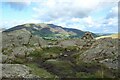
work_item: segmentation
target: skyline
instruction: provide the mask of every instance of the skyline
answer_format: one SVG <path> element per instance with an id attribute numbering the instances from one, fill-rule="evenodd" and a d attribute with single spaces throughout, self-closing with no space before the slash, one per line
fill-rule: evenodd
<path id="1" fill-rule="evenodd" d="M 83 0 L 85 1 L 79 0 L 73 0 L 75 1 L 69 0 L 59 0 L 61 1 L 55 0 L 46 0 L 42 1 L 42 0 L 35 1 L 33 2 L 32 0 L 20 1 L 20 0 L 17 2 L 11 2 L 7 0 L 8 1 L 4 1 L 0 2 L 1 8 L 2 17 L 1 21 L 0 28 L 10 28 L 21 24 L 30 23 L 42 23 L 53 24 L 58 25 L 63 27 L 79 29 L 79 30 L 95 32 L 100 33 L 114 33 L 118 32 L 118 0 L 114 0 L 106 1 L 106 2 L 103 0 Z"/>

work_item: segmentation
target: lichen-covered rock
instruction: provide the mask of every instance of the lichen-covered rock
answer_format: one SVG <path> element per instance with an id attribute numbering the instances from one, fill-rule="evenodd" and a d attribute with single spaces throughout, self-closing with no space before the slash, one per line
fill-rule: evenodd
<path id="1" fill-rule="evenodd" d="M 6 60 L 8 59 L 8 56 L 3 54 L 2 55 L 2 61 L 3 63 L 7 61 Z"/>
<path id="2" fill-rule="evenodd" d="M 12 54 L 14 54 L 15 57 L 19 57 L 24 58 L 26 55 L 27 57 L 27 47 L 23 46 L 24 47 L 18 47 L 14 48 Z"/>
<path id="3" fill-rule="evenodd" d="M 62 47 L 75 46 L 76 45 L 76 41 L 74 40 L 63 40 L 65 41 L 61 41 L 58 45 Z"/>
<path id="4" fill-rule="evenodd" d="M 6 33 L 8 32 L 3 32 L 2 37 L 3 38 L 2 41 L 3 47 L 2 45 L 3 48 L 10 47 L 14 47 L 27 46 L 28 47 L 29 46 L 33 46 L 31 47 L 36 46 L 45 46 L 46 45 L 46 41 L 41 38 L 31 34 L 30 32 L 25 29 L 20 29 L 22 30 L 18 30 L 10 32 Z"/>
<path id="5" fill-rule="evenodd" d="M 117 58 L 118 56 L 118 39 L 117 39 L 105 38 L 107 39 L 102 39 L 98 40 L 93 44 L 91 48 L 90 48 L 84 52 L 79 56 L 79 60 L 81 60 L 85 62 L 89 62 L 94 61 L 100 62 L 108 66 L 109 64 L 109 67 L 113 68 L 117 68 L 114 66 L 117 65 L 117 62 L 112 63 L 111 59 L 112 60 L 113 60 Z M 109 61 L 106 61 L 107 60 Z"/>
<path id="6" fill-rule="evenodd" d="M 2 77 L 5 78 L 34 78 L 38 76 L 36 76 L 32 74 L 31 75 L 31 71 L 30 68 L 24 65 L 16 64 L 3 64 L 2 67 Z"/>
<path id="7" fill-rule="evenodd" d="M 102 60 L 99 62 L 104 64 L 109 68 L 118 69 L 118 60 L 116 59 L 106 59 Z"/>
<path id="8" fill-rule="evenodd" d="M 85 34 L 81 39 L 86 40 L 90 40 L 94 39 L 93 35 L 91 34 L 93 33 L 87 32 Z"/>
<path id="9" fill-rule="evenodd" d="M 24 58 L 28 55 L 31 54 L 29 53 L 35 50 L 35 48 L 40 48 L 45 47 L 47 43 L 46 43 L 45 39 L 44 41 L 41 37 L 36 36 L 32 34 L 31 33 L 30 31 L 24 28 L 23 29 L 10 31 L 11 32 L 2 32 L 2 46 L 3 44 L 2 49 L 2 54 L 9 56 L 7 57 L 9 58 L 5 61 L 2 62 L 10 62 L 15 60 L 11 60 L 10 55 L 13 59 L 18 58 Z"/>
<path id="10" fill-rule="evenodd" d="M 2 39 L 3 48 L 8 47 L 12 47 L 21 46 L 23 44 L 27 44 L 31 35 L 30 32 L 26 31 L 28 30 L 22 29 L 24 30 L 20 30 L 7 33 L 3 32 L 2 36 L 3 40 Z"/>

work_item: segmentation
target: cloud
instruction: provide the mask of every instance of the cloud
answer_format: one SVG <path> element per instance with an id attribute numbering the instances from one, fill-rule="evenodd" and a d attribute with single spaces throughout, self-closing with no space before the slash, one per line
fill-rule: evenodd
<path id="1" fill-rule="evenodd" d="M 104 24 L 103 24 L 105 28 L 104 33 L 105 31 L 110 32 L 118 32 L 119 28 L 118 30 L 118 16 L 119 12 L 118 11 L 118 6 L 113 6 L 109 11 L 108 15 L 107 13 L 105 20 L 104 18 Z"/>
<path id="2" fill-rule="evenodd" d="M 107 1 L 101 0 L 73 0 L 75 1 L 71 0 L 59 0 L 61 1 L 55 0 L 46 0 L 44 1 L 39 3 L 38 1 L 38 3 L 41 5 L 38 7 L 36 7 L 32 9 L 36 11 L 39 18 L 40 20 L 40 18 L 43 19 L 42 16 L 45 16 L 49 18 L 50 19 L 45 19 L 43 20 L 48 20 L 46 21 L 50 20 L 63 17 L 68 18 L 73 17 L 77 18 L 81 18 L 89 16 L 90 13 L 97 10 L 101 8 L 105 8 L 107 6 L 105 5 L 110 6 L 116 4 L 118 0 L 111 0 Z M 44 8 L 44 12 L 43 10 Z"/>
<path id="3" fill-rule="evenodd" d="M 111 9 L 106 17 L 107 18 L 119 17 L 118 16 L 118 6 L 116 6 Z"/>
<path id="4" fill-rule="evenodd" d="M 115 6 L 114 8 L 113 6 L 116 5 L 118 0 L 111 0 L 107 1 L 101 0 L 83 0 L 85 1 L 81 0 L 59 0 L 61 1 L 55 0 L 47 0 L 43 2 L 41 2 L 39 7 L 36 7 L 32 9 L 36 12 L 35 16 L 36 14 L 36 19 L 38 19 L 44 22 L 52 23 L 55 24 L 60 25 L 65 27 L 76 28 L 83 29 L 81 30 L 89 29 L 93 31 L 98 31 L 94 29 L 98 29 L 102 28 L 107 27 L 109 29 L 108 25 L 109 26 L 113 26 L 112 23 L 113 22 L 115 21 L 115 19 L 111 20 L 108 18 L 107 19 L 103 18 L 102 19 L 94 20 L 94 16 L 93 18 L 90 14 L 93 12 L 94 15 L 94 12 L 98 10 L 99 12 L 99 9 L 110 8 L 111 8 L 110 12 L 108 9 L 109 13 L 110 14 L 103 15 L 107 17 L 109 15 L 112 19 L 115 15 L 116 16 L 117 11 Z M 118 23 L 113 23 L 116 25 Z M 112 9 L 111 7 L 112 5 Z M 100 29 L 102 30 L 104 29 Z"/>
<path id="5" fill-rule="evenodd" d="M 20 24 L 27 22 L 25 23 L 32 22 L 39 22 L 50 23 L 62 26 L 64 27 L 73 28 L 95 32 L 103 32 L 108 31 L 113 32 L 117 30 L 117 18 L 115 18 L 117 15 L 117 6 L 113 6 L 116 5 L 117 5 L 118 0 L 111 0 L 107 1 L 103 0 L 58 0 L 60 1 L 56 0 L 37 0 L 37 3 L 38 5 L 32 8 L 35 14 L 31 15 L 34 16 L 34 19 L 26 21 L 20 21 L 15 23 L 15 20 L 13 24 L 12 22 L 10 23 L 15 25 Z M 35 1 L 30 0 L 32 1 L 26 2 L 28 1 L 24 2 L 7 2 L 7 5 L 11 6 L 11 8 L 19 10 L 21 10 L 30 5 L 30 4 Z M 106 9 L 104 8 L 108 8 L 106 12 L 108 11 L 108 14 L 103 14 L 105 15 L 100 17 L 103 17 L 99 19 L 95 19 L 95 17 L 93 16 L 91 16 L 91 12 L 94 15 L 98 15 L 94 12 L 99 11 L 101 9 Z M 101 12 L 101 14 L 103 13 L 105 12 Z"/>
<path id="6" fill-rule="evenodd" d="M 25 2 L 3 2 L 3 4 L 8 5 L 12 8 L 16 10 L 21 10 L 30 5 L 32 3 L 28 1 L 23 1 Z"/>
<path id="7" fill-rule="evenodd" d="M 35 10 L 37 13 L 40 20 L 40 18 L 43 19 L 42 17 L 42 16 L 47 17 L 48 17 L 48 19 L 44 19 L 44 20 L 48 21 L 53 19 L 57 19 L 62 17 L 67 18 L 75 17 L 76 18 L 82 18 L 88 16 L 93 9 L 94 11 L 95 7 L 96 9 L 100 6 L 98 6 L 99 0 L 91 0 L 93 1 L 87 0 L 82 1 L 84 0 L 73 0 L 75 1 L 71 0 L 65 0 L 67 1 L 63 0 L 59 1 L 55 0 L 48 0 L 46 1 L 42 2 L 44 3 L 39 3 L 43 6 L 41 7 L 42 6 L 35 8 L 32 9 Z M 43 10 L 44 8 L 44 12 Z"/>
<path id="8" fill-rule="evenodd" d="M 15 19 L 14 20 L 2 21 L 4 20 L 0 21 L 3 23 L 0 24 L 0 28 L 6 28 L 6 29 L 19 25 L 29 23 L 40 23 L 42 21 L 33 19 L 27 20 L 27 21 L 23 19 L 24 20 L 19 20 L 19 21 Z"/>

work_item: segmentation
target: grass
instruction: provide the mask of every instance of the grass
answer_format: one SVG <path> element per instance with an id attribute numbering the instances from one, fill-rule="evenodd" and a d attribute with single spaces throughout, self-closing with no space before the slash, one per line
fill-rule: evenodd
<path id="1" fill-rule="evenodd" d="M 51 66 L 51 68 L 49 68 L 50 71 L 55 74 L 59 76 L 59 77 L 63 77 L 70 78 L 75 77 L 75 72 L 73 70 L 72 64 L 73 66 L 73 64 L 69 62 L 65 61 L 57 60 L 55 60 L 51 59 L 53 60 L 48 60 L 44 63 L 48 64 L 45 66 Z"/>
<path id="2" fill-rule="evenodd" d="M 50 47 L 52 48 L 47 47 L 46 48 L 42 48 L 42 50 L 36 49 L 35 51 L 31 52 L 29 56 L 43 58 L 47 58 L 51 56 L 49 55 L 53 55 L 54 57 L 59 55 L 60 53 L 64 51 L 64 49 L 60 47 Z"/>
<path id="3" fill-rule="evenodd" d="M 77 74 L 76 72 L 76 77 L 79 78 L 94 78 L 96 77 L 92 74 L 83 72 L 78 72 Z"/>
<path id="4" fill-rule="evenodd" d="M 33 63 L 28 63 L 30 64 L 25 64 L 32 69 L 32 72 L 33 74 L 38 76 L 42 78 L 55 78 L 56 77 L 57 79 L 57 76 L 53 75 L 45 70 L 37 66 L 37 64 Z"/>
<path id="5" fill-rule="evenodd" d="M 17 58 L 13 61 L 12 60 L 12 64 L 22 64 L 26 62 L 26 60 L 25 59 Z"/>
<path id="6" fill-rule="evenodd" d="M 115 34 L 104 36 L 97 37 L 96 39 L 105 38 L 109 37 L 114 38 L 120 38 L 120 33 L 116 34 Z"/>

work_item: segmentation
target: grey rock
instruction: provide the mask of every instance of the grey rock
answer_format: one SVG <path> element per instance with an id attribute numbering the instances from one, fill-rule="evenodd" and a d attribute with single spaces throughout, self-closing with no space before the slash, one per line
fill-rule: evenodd
<path id="1" fill-rule="evenodd" d="M 2 44 L 3 42 L 3 48 L 9 47 L 13 47 L 28 46 L 33 46 L 31 47 L 36 46 L 42 46 L 46 45 L 46 41 L 41 38 L 31 34 L 30 32 L 25 29 L 20 29 L 22 30 L 18 30 L 10 32 L 6 33 L 8 32 L 3 32 L 2 38 L 3 36 Z M 35 45 L 36 44 L 38 45 Z"/>
<path id="2" fill-rule="evenodd" d="M 116 59 L 103 59 L 105 60 L 101 60 L 100 63 L 102 63 L 108 67 L 110 68 L 117 69 L 118 69 L 118 60 Z"/>
<path id="3" fill-rule="evenodd" d="M 64 40 L 66 41 L 62 41 L 57 45 L 60 45 L 62 47 L 75 46 L 76 45 L 76 41 L 74 40 Z"/>
<path id="4" fill-rule="evenodd" d="M 85 34 L 81 39 L 86 40 L 90 40 L 94 39 L 93 35 L 91 34 L 93 33 L 87 32 Z"/>
<path id="5" fill-rule="evenodd" d="M 2 67 L 2 77 L 5 78 L 31 78 L 38 77 L 32 74 L 31 73 L 31 69 L 28 67 L 24 65 L 16 64 L 3 64 Z"/>
<path id="6" fill-rule="evenodd" d="M 31 33 L 30 31 L 24 28 L 23 29 L 11 31 L 9 32 L 3 32 L 2 35 L 2 39 L 3 37 L 2 42 L 2 46 L 3 44 L 2 49 L 2 53 L 8 56 L 7 62 L 11 61 L 16 58 L 24 58 L 28 55 L 31 54 L 29 53 L 35 50 L 35 48 L 40 47 L 38 48 L 46 47 L 47 43 L 47 42 L 40 37 L 36 36 L 32 34 Z"/>
<path id="7" fill-rule="evenodd" d="M 24 58 L 26 55 L 27 57 L 27 47 L 23 46 L 24 47 L 18 47 L 14 48 L 12 53 L 15 57 L 19 57 Z"/>
<path id="8" fill-rule="evenodd" d="M 7 55 L 2 54 L 2 61 L 3 63 L 7 61 L 8 57 Z"/>
<path id="9" fill-rule="evenodd" d="M 91 47 L 87 50 L 82 53 L 79 57 L 79 60 L 81 60 L 85 62 L 87 62 L 96 61 L 101 62 L 108 66 L 112 68 L 116 68 L 117 63 L 115 61 L 113 64 L 111 60 L 116 58 L 117 56 L 118 58 L 118 46 L 117 42 L 118 44 L 118 39 L 106 38 L 105 39 L 101 39 L 96 41 L 92 46 L 93 47 Z M 109 61 L 106 61 L 107 60 Z"/>

